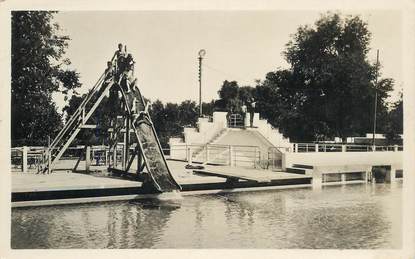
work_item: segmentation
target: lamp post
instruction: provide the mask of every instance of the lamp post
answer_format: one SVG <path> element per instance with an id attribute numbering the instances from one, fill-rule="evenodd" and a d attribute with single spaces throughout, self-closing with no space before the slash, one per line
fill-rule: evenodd
<path id="1" fill-rule="evenodd" d="M 202 117 L 202 60 L 206 53 L 207 52 L 203 49 L 202 49 L 198 52 L 199 68 L 199 117 Z"/>
<path id="2" fill-rule="evenodd" d="M 377 93 L 378 76 L 379 62 L 379 50 L 377 50 L 376 68 L 375 81 L 375 93 L 374 110 L 374 118 L 373 131 L 372 142 L 373 148 L 372 146 L 373 151 L 376 151 L 375 134 L 376 136 L 376 128 L 377 110 L 377 98 L 378 100 Z"/>

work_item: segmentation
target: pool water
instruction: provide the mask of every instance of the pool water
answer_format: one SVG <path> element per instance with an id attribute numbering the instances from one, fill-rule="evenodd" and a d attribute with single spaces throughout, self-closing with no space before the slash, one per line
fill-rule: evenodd
<path id="1" fill-rule="evenodd" d="M 211 195 L 184 196 L 181 200 L 162 200 L 151 199 L 132 201 L 98 203 L 29 208 L 12 208 L 11 245 L 14 249 L 27 248 L 279 248 L 323 248 L 346 249 L 401 248 L 402 239 L 401 214 L 401 203 L 402 184 L 359 184 L 340 186 L 328 186 L 319 191 L 309 188 L 227 193 Z"/>

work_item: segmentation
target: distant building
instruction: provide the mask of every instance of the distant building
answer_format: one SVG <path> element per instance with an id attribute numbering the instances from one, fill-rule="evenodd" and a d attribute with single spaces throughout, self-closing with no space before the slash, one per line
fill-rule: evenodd
<path id="1" fill-rule="evenodd" d="M 360 137 L 362 136 L 354 137 L 347 137 L 346 142 L 346 143 L 355 144 L 369 145 L 373 144 L 373 133 L 366 133 L 366 136 Z M 384 134 L 375 134 L 375 144 L 378 145 L 388 145 L 386 137 Z M 342 138 L 338 137 L 335 137 L 334 139 L 334 143 L 342 143 Z M 402 140 L 403 138 L 403 134 L 399 135 Z"/>

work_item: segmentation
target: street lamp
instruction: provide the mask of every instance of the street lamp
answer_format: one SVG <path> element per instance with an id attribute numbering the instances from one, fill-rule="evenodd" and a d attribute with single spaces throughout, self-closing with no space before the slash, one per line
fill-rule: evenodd
<path id="1" fill-rule="evenodd" d="M 206 53 L 206 50 L 202 49 L 198 52 L 199 68 L 199 117 L 202 117 L 202 92 L 201 94 L 202 88 L 202 60 Z"/>

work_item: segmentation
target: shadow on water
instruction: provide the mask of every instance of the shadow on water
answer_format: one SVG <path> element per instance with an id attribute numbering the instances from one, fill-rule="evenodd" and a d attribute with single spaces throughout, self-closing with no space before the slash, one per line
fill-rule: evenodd
<path id="1" fill-rule="evenodd" d="M 167 227 L 167 224 L 170 219 L 172 213 L 181 207 L 181 200 L 161 200 L 157 198 L 150 198 L 148 199 L 137 200 L 128 202 L 128 206 L 124 207 L 121 213 L 121 225 L 118 231 L 118 233 L 110 234 L 111 237 L 116 236 L 120 237 L 120 242 L 109 242 L 106 248 L 153 248 L 158 243 Z M 110 224 L 118 225 L 118 222 L 110 222 Z M 109 220 L 116 220 L 118 219 L 113 217 Z"/>
<path id="2" fill-rule="evenodd" d="M 162 200 L 155 198 L 145 198 L 147 199 L 133 200 L 129 201 L 128 203 L 132 205 L 140 206 L 143 209 L 149 209 L 168 210 L 166 211 L 178 209 L 181 207 L 181 200 Z"/>
<path id="3" fill-rule="evenodd" d="M 55 206 L 12 210 L 12 225 L 11 248 L 16 249 L 68 248 L 152 248 L 160 239 L 172 213 L 181 207 L 181 199 L 158 199 L 158 197 L 127 202 L 113 202 Z"/>

